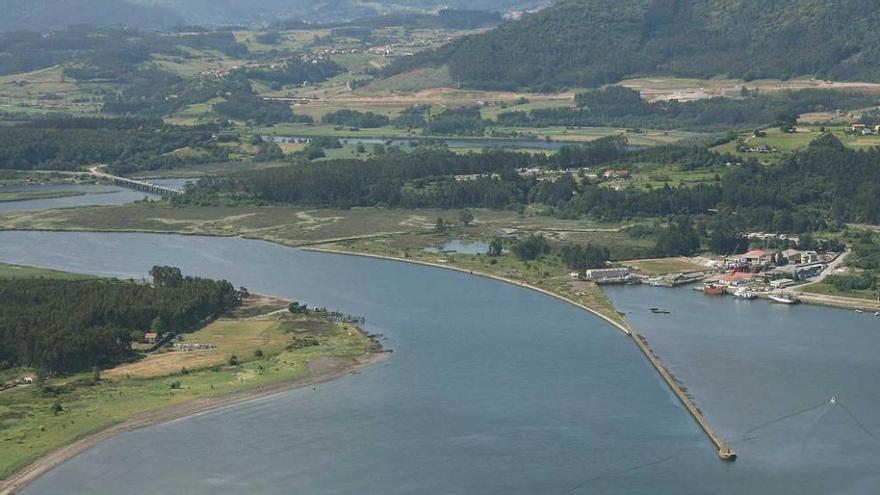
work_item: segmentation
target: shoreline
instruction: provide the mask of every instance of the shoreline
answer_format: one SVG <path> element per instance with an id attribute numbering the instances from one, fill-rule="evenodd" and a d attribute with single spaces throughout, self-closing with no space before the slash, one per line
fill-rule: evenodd
<path id="1" fill-rule="evenodd" d="M 633 332 L 627 324 L 615 321 L 607 316 L 600 313 L 596 310 L 559 294 L 550 291 L 533 285 L 525 281 L 520 281 L 475 270 L 471 270 L 451 265 L 397 257 L 380 255 L 369 253 L 354 252 L 329 248 L 324 248 L 316 245 L 298 247 L 305 251 L 309 251 L 343 255 L 356 256 L 402 262 L 437 268 L 445 269 L 482 277 L 525 288 L 546 295 L 575 306 L 588 312 L 600 318 L 614 327 L 625 335 L 632 336 Z"/>
<path id="2" fill-rule="evenodd" d="M 214 397 L 196 398 L 188 402 L 137 415 L 84 436 L 43 455 L 5 479 L 0 479 L 0 495 L 12 495 L 44 474 L 101 442 L 120 434 L 152 426 L 171 422 L 220 409 L 225 407 L 266 398 L 289 391 L 328 382 L 357 372 L 382 362 L 389 356 L 389 352 L 381 348 L 355 357 L 339 357 L 327 356 L 327 358 L 350 361 L 343 366 L 330 367 L 301 378 L 234 392 Z M 266 296 L 262 296 L 278 299 L 274 296 Z M 356 327 L 363 334 L 363 329 Z"/>
<path id="3" fill-rule="evenodd" d="M 10 495 L 51 469 L 84 451 L 99 442 L 120 433 L 182 418 L 229 405 L 273 395 L 288 390 L 332 379 L 378 362 L 384 359 L 385 353 L 365 354 L 365 360 L 359 360 L 358 364 L 343 371 L 264 388 L 238 392 L 228 396 L 210 399 L 198 399 L 191 403 L 133 418 L 93 434 L 48 454 L 0 483 L 0 495 Z M 536 286 L 524 281 L 441 263 L 336 249 L 324 246 L 328 242 L 305 246 L 294 246 L 273 240 L 252 238 L 280 245 L 309 251 L 340 255 L 356 256 L 408 263 L 434 268 L 440 268 L 482 277 L 528 289 L 580 308 L 608 323 L 614 328 L 635 341 L 636 346 L 678 399 L 700 428 L 717 449 L 719 458 L 723 460 L 734 460 L 737 454 L 717 435 L 696 405 L 679 386 L 674 377 L 653 353 L 644 337 L 633 330 L 626 321 L 618 322 L 596 310 L 562 295 Z M 250 238 L 242 235 L 214 234 L 215 237 L 231 237 Z M 65 232 L 79 231 L 84 233 L 89 231 L 64 228 Z M 195 232 L 188 235 L 200 235 Z M 10 230 L 27 230 L 23 229 L 5 229 Z M 174 234 L 166 231 L 161 233 Z"/>
<path id="4" fill-rule="evenodd" d="M 647 339 L 639 334 L 625 323 L 622 324 L 611 319 L 595 310 L 564 296 L 530 284 L 524 281 L 519 281 L 474 270 L 470 270 L 450 265 L 425 261 L 366 253 L 353 252 L 329 248 L 313 247 L 299 248 L 309 251 L 357 256 L 403 262 L 437 268 L 442 268 L 483 277 L 529 289 L 541 293 L 583 309 L 609 323 L 634 341 L 637 347 L 675 395 L 695 421 L 699 427 L 718 450 L 718 455 L 720 459 L 725 461 L 734 460 L 737 456 L 736 452 L 719 436 L 709 424 L 705 417 L 690 397 L 681 389 L 671 372 L 667 370 L 660 360 L 651 350 L 647 343 Z"/>

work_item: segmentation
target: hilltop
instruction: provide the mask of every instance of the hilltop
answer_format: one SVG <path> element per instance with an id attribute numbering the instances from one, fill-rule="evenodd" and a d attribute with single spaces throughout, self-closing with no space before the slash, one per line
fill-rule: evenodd
<path id="1" fill-rule="evenodd" d="M 393 66 L 388 73 L 400 73 L 419 67 L 447 66 L 454 80 L 463 86 L 488 89 L 579 87 L 595 86 L 618 81 L 626 76 L 659 74 L 703 78 L 725 76 L 748 79 L 787 78 L 806 75 L 839 80 L 876 80 L 880 75 L 880 41 L 873 34 L 873 29 L 880 21 L 880 5 L 852 0 L 564 0 L 554 6 L 484 33 L 462 38 L 435 50 L 425 52 Z"/>

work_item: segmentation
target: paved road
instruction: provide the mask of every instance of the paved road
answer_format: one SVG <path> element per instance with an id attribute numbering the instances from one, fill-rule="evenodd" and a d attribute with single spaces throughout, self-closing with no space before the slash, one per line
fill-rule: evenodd
<path id="1" fill-rule="evenodd" d="M 844 263 L 847 257 L 851 254 L 851 250 L 847 249 L 831 262 L 828 265 L 819 275 L 807 283 L 795 287 L 794 289 L 798 289 L 821 282 L 828 276 L 834 273 L 836 269 Z"/>

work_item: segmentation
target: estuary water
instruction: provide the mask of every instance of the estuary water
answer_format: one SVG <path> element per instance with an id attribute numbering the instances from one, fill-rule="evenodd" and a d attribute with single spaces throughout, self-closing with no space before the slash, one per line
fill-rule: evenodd
<path id="1" fill-rule="evenodd" d="M 175 264 L 189 274 L 225 278 L 252 291 L 282 296 L 366 316 L 368 330 L 386 335 L 385 345 L 395 351 L 386 362 L 339 380 L 119 435 L 62 464 L 27 487 L 23 494 L 258 493 L 283 494 L 575 494 L 616 493 L 635 494 L 876 493 L 878 478 L 878 395 L 880 322 L 845 312 L 819 308 L 773 308 L 760 301 L 741 306 L 734 302 L 708 300 L 688 290 L 615 288 L 610 295 L 690 389 L 714 426 L 742 456 L 736 463 L 721 463 L 710 443 L 629 338 L 581 309 L 521 288 L 462 273 L 381 260 L 307 252 L 254 240 L 140 234 L 0 232 L 0 261 L 121 277 L 143 277 L 153 264 Z M 673 310 L 665 320 L 646 311 L 649 305 Z M 824 405 L 833 393 L 841 399 L 835 405 Z"/>
<path id="2" fill-rule="evenodd" d="M 41 191 L 75 191 L 83 194 L 76 196 L 72 196 L 52 198 L 15 201 L 0 202 L 0 214 L 24 211 L 36 211 L 57 208 L 66 208 L 83 206 L 127 204 L 147 197 L 152 198 L 158 197 L 147 193 L 110 185 L 92 184 L 48 184 L 46 185 L 5 186 L 0 186 L 0 192 Z"/>

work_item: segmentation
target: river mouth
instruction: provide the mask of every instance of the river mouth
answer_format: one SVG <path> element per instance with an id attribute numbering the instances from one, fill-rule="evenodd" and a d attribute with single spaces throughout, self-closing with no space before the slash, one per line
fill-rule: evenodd
<path id="1" fill-rule="evenodd" d="M 724 493 L 871 493 L 860 488 L 875 486 L 877 444 L 841 410 L 809 413 L 748 432 L 762 419 L 764 424 L 825 393 L 794 375 L 816 365 L 829 369 L 828 388 L 849 384 L 846 403 L 868 431 L 880 430 L 877 420 L 863 413 L 879 401 L 871 386 L 878 362 L 867 351 L 879 344 L 868 327 L 854 329 L 852 345 L 866 350 L 845 358 L 847 347 L 820 345 L 782 379 L 772 380 L 773 360 L 802 354 L 819 329 L 802 330 L 808 337 L 783 346 L 785 339 L 757 340 L 760 333 L 749 332 L 756 360 L 737 346 L 734 361 L 719 359 L 718 352 L 741 334 L 700 334 L 699 321 L 683 335 L 659 326 L 647 305 L 672 309 L 665 322 L 699 309 L 709 321 L 719 313 L 695 305 L 699 294 L 645 288 L 651 293 L 609 291 L 613 300 L 696 396 L 697 404 L 743 457 L 733 465 L 725 464 L 629 339 L 584 311 L 536 293 L 467 274 L 386 261 L 308 252 L 253 240 L 165 235 L 49 232 L 1 232 L 0 261 L 124 277 L 142 277 L 153 264 L 173 264 L 192 274 L 223 278 L 253 290 L 366 315 L 368 331 L 384 334 L 395 355 L 382 365 L 311 390 L 298 391 L 120 435 L 52 470 L 21 493 L 149 493 L 185 490 L 190 493 L 366 493 L 683 493 L 712 491 Z M 766 325 L 787 328 L 817 319 L 815 315 L 788 311 Z M 775 397 L 749 397 L 754 383 L 765 383 Z M 705 345 L 680 346 L 688 351 L 673 352 L 684 335 Z M 835 318 L 846 313 L 824 308 L 797 308 L 814 310 Z M 742 376 L 737 366 L 754 366 L 756 374 Z M 716 378 L 697 379 L 707 365 Z M 739 318 L 748 319 L 750 309 L 737 309 Z M 803 392 L 791 393 L 792 384 L 799 384 Z M 805 374 L 814 383 L 820 372 Z"/>

